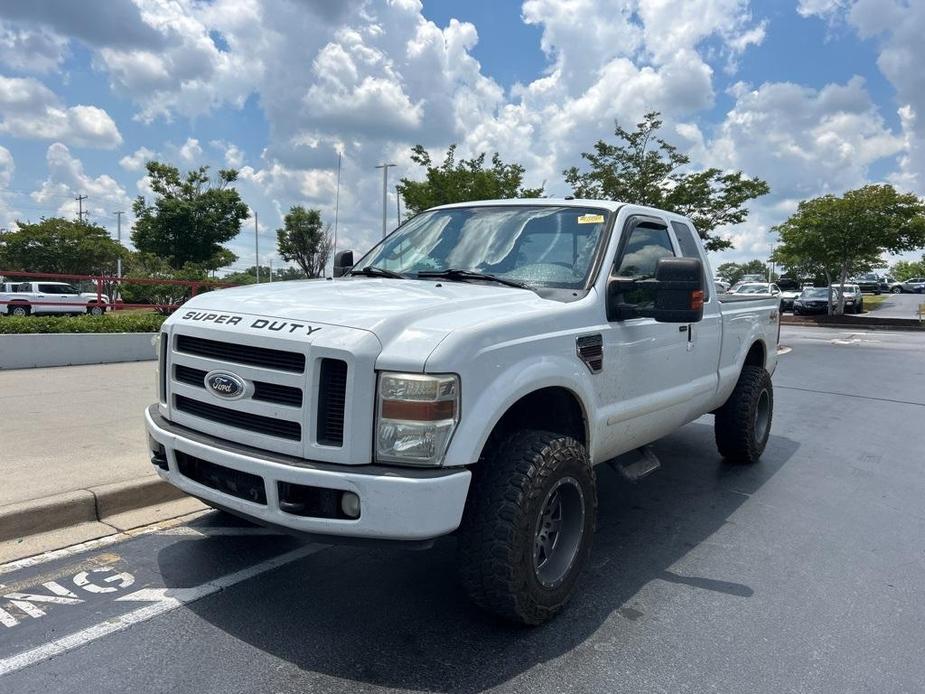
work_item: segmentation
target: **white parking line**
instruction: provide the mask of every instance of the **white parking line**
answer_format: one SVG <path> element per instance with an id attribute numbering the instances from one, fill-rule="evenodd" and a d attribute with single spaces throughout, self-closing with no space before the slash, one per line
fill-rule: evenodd
<path id="1" fill-rule="evenodd" d="M 310 544 L 195 587 L 180 589 L 142 589 L 120 597 L 116 601 L 139 602 L 152 603 L 115 618 L 108 619 L 95 625 L 13 656 L 0 660 L 0 676 L 17 671 L 83 646 L 95 640 L 155 617 L 286 564 L 293 562 L 325 549 L 326 545 Z"/>

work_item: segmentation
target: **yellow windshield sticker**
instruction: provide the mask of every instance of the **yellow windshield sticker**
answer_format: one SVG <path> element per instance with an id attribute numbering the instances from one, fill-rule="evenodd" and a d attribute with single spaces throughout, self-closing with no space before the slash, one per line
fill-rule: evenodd
<path id="1" fill-rule="evenodd" d="M 577 220 L 578 224 L 589 224 L 604 223 L 604 216 L 599 214 L 586 214 L 578 217 Z"/>

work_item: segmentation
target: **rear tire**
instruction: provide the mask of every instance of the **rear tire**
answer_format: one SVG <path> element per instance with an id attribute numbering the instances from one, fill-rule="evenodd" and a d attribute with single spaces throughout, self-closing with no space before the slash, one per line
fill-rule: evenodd
<path id="1" fill-rule="evenodd" d="M 22 317 L 30 315 L 31 309 L 29 306 L 12 304 L 9 304 L 8 313 L 11 316 Z"/>
<path id="2" fill-rule="evenodd" d="M 527 625 L 539 625 L 549 620 L 564 607 L 571 595 L 578 577 L 590 554 L 597 508 L 595 475 L 584 446 L 573 438 L 545 431 L 526 430 L 516 433 L 495 448 L 476 469 L 459 535 L 457 560 L 460 580 L 469 597 L 482 608 L 510 621 Z"/>
<path id="3" fill-rule="evenodd" d="M 716 411 L 714 427 L 716 443 L 720 453 L 728 462 L 750 464 L 757 462 L 766 446 L 771 428 L 773 409 L 773 388 L 770 376 L 763 367 L 745 365 L 743 368 L 736 386 L 726 403 Z"/>
<path id="4" fill-rule="evenodd" d="M 900 287 L 895 287 L 890 290 L 892 294 L 901 294 L 902 292 L 902 288 Z"/>

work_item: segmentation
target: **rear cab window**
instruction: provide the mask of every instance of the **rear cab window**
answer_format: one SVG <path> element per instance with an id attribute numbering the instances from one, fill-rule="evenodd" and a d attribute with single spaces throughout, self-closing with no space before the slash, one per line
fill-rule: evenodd
<path id="1" fill-rule="evenodd" d="M 702 261 L 701 242 L 699 236 L 688 224 L 676 221 L 672 221 L 671 226 L 677 240 L 681 252 L 681 256 L 687 258 L 695 258 Z M 711 288 L 712 282 L 706 276 L 706 267 L 702 265 L 702 273 L 704 292 L 704 301 L 709 301 L 711 292 Z"/>

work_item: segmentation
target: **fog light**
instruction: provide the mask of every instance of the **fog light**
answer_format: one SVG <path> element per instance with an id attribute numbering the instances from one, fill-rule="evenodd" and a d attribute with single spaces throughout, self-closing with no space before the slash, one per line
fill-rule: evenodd
<path id="1" fill-rule="evenodd" d="M 341 511 L 349 518 L 354 519 L 359 517 L 360 513 L 360 500 L 357 494 L 350 492 L 344 492 L 341 497 Z"/>

